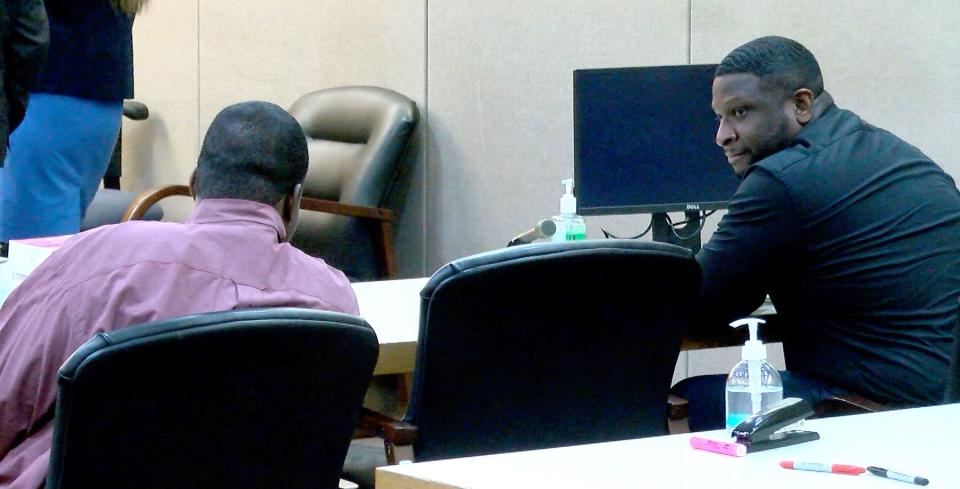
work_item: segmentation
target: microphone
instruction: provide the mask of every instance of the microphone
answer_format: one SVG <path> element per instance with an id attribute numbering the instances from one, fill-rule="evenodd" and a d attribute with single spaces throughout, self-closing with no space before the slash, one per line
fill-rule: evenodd
<path id="1" fill-rule="evenodd" d="M 533 228 L 517 236 L 510 241 L 507 246 L 509 247 L 521 244 L 528 244 L 537 239 L 548 238 L 552 236 L 556 233 L 557 229 L 556 223 L 551 219 L 543 219 L 536 224 Z"/>

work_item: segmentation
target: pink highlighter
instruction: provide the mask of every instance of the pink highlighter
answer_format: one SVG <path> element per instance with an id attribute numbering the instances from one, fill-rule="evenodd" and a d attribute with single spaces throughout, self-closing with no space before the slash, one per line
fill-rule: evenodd
<path id="1" fill-rule="evenodd" d="M 694 436 L 690 438 L 690 444 L 693 448 L 731 456 L 740 457 L 746 455 L 747 451 L 747 447 L 743 444 L 732 442 L 727 442 Z"/>

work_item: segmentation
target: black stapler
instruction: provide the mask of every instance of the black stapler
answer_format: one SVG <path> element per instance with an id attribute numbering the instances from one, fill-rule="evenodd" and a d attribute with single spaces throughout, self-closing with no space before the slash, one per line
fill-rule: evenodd
<path id="1" fill-rule="evenodd" d="M 814 413 L 810 404 L 801 398 L 785 398 L 780 401 L 771 405 L 762 411 L 747 418 L 733 429 L 732 434 L 736 439 L 738 443 L 745 445 L 748 453 L 782 447 L 819 439 L 819 434 L 812 431 L 796 430 L 778 431 L 786 426 L 806 418 Z"/>

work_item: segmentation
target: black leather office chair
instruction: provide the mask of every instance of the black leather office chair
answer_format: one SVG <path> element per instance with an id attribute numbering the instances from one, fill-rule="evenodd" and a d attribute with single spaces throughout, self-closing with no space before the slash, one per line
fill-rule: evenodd
<path id="1" fill-rule="evenodd" d="M 119 223 L 126 210 L 135 199 L 138 194 L 120 190 L 122 135 L 121 131 L 109 163 L 103 178 L 103 188 L 96 193 L 93 200 L 86 210 L 81 226 L 80 231 L 85 231 L 102 225 Z M 137 121 L 146 120 L 149 116 L 149 111 L 146 105 L 136 100 L 124 100 L 123 105 L 123 116 L 129 119 Z M 149 220 L 162 220 L 163 212 L 159 206 L 154 206 L 146 210 L 140 219 Z"/>
<path id="2" fill-rule="evenodd" d="M 118 223 L 124 221 L 124 216 L 129 207 L 137 202 L 140 197 L 137 193 L 114 189 L 100 189 L 95 195 L 82 221 L 80 231 L 85 231 L 99 226 Z M 151 204 L 142 208 L 139 219 L 158 221 L 162 219 L 164 214 L 162 208 L 158 205 Z"/>
<path id="3" fill-rule="evenodd" d="M 302 209 L 321 212 L 301 212 L 298 230 L 291 243 L 311 255 L 319 256 L 355 280 L 369 280 L 396 277 L 396 268 L 393 244 L 393 228 L 401 199 L 397 195 L 405 192 L 402 176 L 406 149 L 419 118 L 416 104 L 402 94 L 384 88 L 367 86 L 348 86 L 319 90 L 300 97 L 288 110 L 301 124 L 307 138 L 310 155 L 310 166 L 304 185 Z"/>
<path id="4" fill-rule="evenodd" d="M 436 272 L 422 291 L 421 324 L 410 405 L 404 423 L 395 423 L 374 414 L 364 417 L 361 425 L 382 432 L 389 443 L 413 441 L 414 456 L 421 461 L 642 437 L 667 433 L 667 396 L 693 299 L 699 287 L 700 270 L 689 249 L 649 242 L 606 240 L 540 244 L 499 250 L 454 261 Z"/>
<path id="5" fill-rule="evenodd" d="M 103 178 L 103 185 L 104 189 L 120 190 L 120 178 L 122 175 L 122 130 L 121 130 Z M 136 100 L 124 100 L 122 110 L 123 116 L 134 121 L 141 121 L 149 118 L 149 109 L 145 104 Z"/>
<path id="6" fill-rule="evenodd" d="M 309 489 L 337 487 L 341 465 L 379 352 L 376 334 L 362 318 L 343 314 L 291 308 L 266 308 L 205 314 L 146 324 L 98 335 L 78 349 L 60 369 L 58 397 L 47 488 L 149 489 L 154 488 L 260 488 Z"/>

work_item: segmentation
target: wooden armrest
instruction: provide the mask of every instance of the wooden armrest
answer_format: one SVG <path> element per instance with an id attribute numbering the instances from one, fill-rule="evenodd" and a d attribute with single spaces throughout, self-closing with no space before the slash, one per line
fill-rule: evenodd
<path id="1" fill-rule="evenodd" d="M 884 411 L 890 409 L 882 404 L 857 395 L 847 395 L 827 398 L 819 402 L 815 407 L 815 415 L 818 417 L 837 415 L 873 412 Z"/>
<path id="2" fill-rule="evenodd" d="M 396 260 L 392 240 L 392 226 L 395 219 L 395 213 L 388 209 L 362 206 L 321 199 L 302 197 L 301 202 L 301 209 L 321 212 L 376 221 L 368 224 L 373 226 L 373 231 L 378 247 L 377 257 L 383 278 L 390 279 L 395 278 L 397 271 Z"/>
<path id="3" fill-rule="evenodd" d="M 380 221 L 393 222 L 395 218 L 395 214 L 389 209 L 362 206 L 321 199 L 303 197 L 301 200 L 301 209 L 335 214 L 344 216 L 379 220 Z"/>
<path id="4" fill-rule="evenodd" d="M 359 431 L 373 432 L 383 439 L 386 458 L 389 465 L 397 464 L 396 446 L 411 445 L 417 440 L 417 428 L 413 425 L 393 418 L 364 407 L 361 410 L 361 417 L 357 429 Z"/>
<path id="5" fill-rule="evenodd" d="M 128 207 L 121 218 L 121 222 L 138 219 L 142 218 L 149 208 L 160 200 L 170 196 L 183 196 L 192 197 L 189 187 L 185 185 L 170 185 L 163 187 L 144 191 L 137 195 Z"/>
<path id="6" fill-rule="evenodd" d="M 375 432 L 387 441 L 395 445 L 411 445 L 416 441 L 417 435 L 417 429 L 414 425 L 398 420 L 386 415 L 364 407 L 361 411 L 361 415 L 358 427 L 359 430 Z"/>

